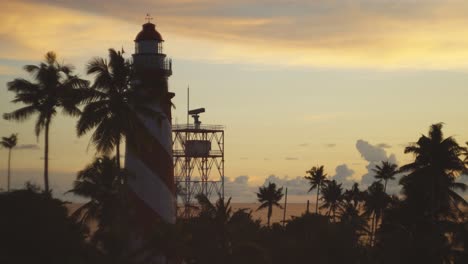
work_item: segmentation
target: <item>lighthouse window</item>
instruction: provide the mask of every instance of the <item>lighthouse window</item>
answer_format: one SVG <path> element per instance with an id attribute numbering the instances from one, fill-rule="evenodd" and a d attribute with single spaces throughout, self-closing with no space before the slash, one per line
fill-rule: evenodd
<path id="1" fill-rule="evenodd" d="M 161 42 L 157 44 L 157 52 L 160 54 L 163 52 L 162 43 Z"/>

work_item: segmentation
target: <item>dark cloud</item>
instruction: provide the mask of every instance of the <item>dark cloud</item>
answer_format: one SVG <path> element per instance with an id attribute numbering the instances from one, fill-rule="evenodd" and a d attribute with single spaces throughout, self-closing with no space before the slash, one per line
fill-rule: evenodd
<path id="1" fill-rule="evenodd" d="M 359 152 L 364 159 L 369 162 L 374 162 L 374 163 L 388 160 L 393 159 L 394 160 L 395 158 L 393 154 L 389 157 L 387 156 L 386 151 L 382 148 L 378 146 L 374 145 L 372 145 L 368 142 L 360 139 L 356 143 L 356 147 Z"/>
<path id="2" fill-rule="evenodd" d="M 324 145 L 329 148 L 333 148 L 337 145 L 333 143 L 328 143 L 330 144 L 326 144 Z"/>
<path id="3" fill-rule="evenodd" d="M 267 185 L 270 182 L 274 183 L 278 186 L 281 187 L 288 188 L 288 194 L 295 195 L 307 195 L 307 192 L 309 188 L 309 185 L 306 179 L 302 176 L 298 176 L 293 178 L 287 177 L 281 178 L 277 176 L 273 175 L 270 175 L 270 176 L 266 178 L 263 185 Z"/>
<path id="4" fill-rule="evenodd" d="M 348 164 L 340 164 L 342 165 L 338 165 L 335 169 L 335 175 L 334 175 L 329 179 L 335 180 L 340 183 L 342 183 L 343 187 L 346 189 L 350 188 L 355 181 L 351 179 L 351 177 L 354 173 L 355 172 L 346 165 Z"/>
<path id="5" fill-rule="evenodd" d="M 291 161 L 295 160 L 299 160 L 299 158 L 295 157 L 285 157 L 285 160 Z"/>
<path id="6" fill-rule="evenodd" d="M 238 202 L 251 202 L 255 200 L 255 195 L 256 187 L 249 185 L 249 177 L 244 175 L 232 179 L 228 177 L 225 177 L 225 197 L 232 197 L 233 201 Z"/>
<path id="7" fill-rule="evenodd" d="M 377 145 L 377 147 L 387 149 L 387 148 L 391 148 L 392 146 L 386 143 L 381 143 Z"/>
<path id="8" fill-rule="evenodd" d="M 413 38 L 412 33 L 425 33 L 431 35 L 426 40 L 414 39 L 438 48 L 431 49 L 429 54 L 434 51 L 447 52 L 463 51 L 466 45 L 462 40 L 447 42 L 446 30 L 451 28 L 455 37 L 462 32 L 468 22 L 465 15 L 468 8 L 466 3 L 449 3 L 442 5 L 440 1 L 371 1 L 367 0 L 345 1 L 329 1 L 325 0 L 309 1 L 304 0 L 294 1 L 275 0 L 267 1 L 245 1 L 213 0 L 191 1 L 182 0 L 150 1 L 136 0 L 129 4 L 128 0 L 107 0 L 97 1 L 91 0 L 71 1 L 49 0 L 19 0 L 42 5 L 62 7 L 66 10 L 83 11 L 97 16 L 113 18 L 133 23 L 143 23 L 144 14 L 153 10 L 156 23 L 175 33 L 192 37 L 253 43 L 294 47 L 308 49 L 327 54 L 340 54 L 340 58 L 354 57 L 364 61 L 368 56 L 373 60 L 384 61 L 389 55 L 393 61 L 408 53 L 408 47 L 401 44 L 401 37 Z M 439 21 L 437 29 L 428 28 L 434 21 Z M 388 49 L 388 54 L 382 54 L 382 48 Z M 348 51 L 347 56 L 342 56 L 342 51 Z M 320 56 L 315 56 L 317 62 Z M 456 21 L 458 26 L 454 27 Z M 373 26 L 369 27 L 370 22 Z"/>
<path id="9" fill-rule="evenodd" d="M 356 147 L 362 157 L 369 163 L 366 165 L 367 173 L 362 176 L 361 181 L 361 185 L 366 188 L 375 181 L 373 169 L 383 161 L 388 161 L 392 163 L 398 164 L 396 157 L 394 154 L 387 155 L 387 153 L 384 148 L 378 145 L 373 145 L 366 141 L 362 140 L 358 140 L 356 143 Z M 397 176 L 397 180 L 388 182 L 387 189 L 389 193 L 395 193 L 399 189 L 398 185 L 398 181 L 401 176 Z"/>
<path id="10" fill-rule="evenodd" d="M 301 147 L 306 147 L 310 145 L 307 143 L 303 143 L 298 145 Z"/>
<path id="11" fill-rule="evenodd" d="M 36 144 L 21 144 L 16 147 L 16 149 L 23 150 L 38 150 L 41 148 Z"/>

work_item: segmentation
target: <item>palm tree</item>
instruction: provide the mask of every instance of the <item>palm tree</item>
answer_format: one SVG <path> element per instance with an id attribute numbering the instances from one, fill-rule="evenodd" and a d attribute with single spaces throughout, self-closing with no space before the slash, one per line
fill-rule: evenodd
<path id="1" fill-rule="evenodd" d="M 92 220 L 97 220 L 100 222 L 106 222 L 107 217 L 113 217 L 105 211 L 110 209 L 116 198 L 121 190 L 121 182 L 119 178 L 120 173 L 115 161 L 116 157 L 112 158 L 105 156 L 96 159 L 84 169 L 78 172 L 77 177 L 73 184 L 73 188 L 69 192 L 82 197 L 91 199 L 74 212 L 73 217 L 80 220 L 83 223 L 88 223 Z"/>
<path id="2" fill-rule="evenodd" d="M 11 156 L 12 150 L 17 144 L 17 134 L 12 134 L 8 137 L 2 137 L 2 139 L 0 143 L 1 146 L 8 149 L 8 163 L 7 182 L 7 190 L 9 193 L 10 189 L 11 167 Z"/>
<path id="3" fill-rule="evenodd" d="M 270 221 L 272 214 L 273 206 L 278 206 L 276 207 L 282 208 L 282 207 L 279 203 L 283 196 L 283 189 L 282 187 L 277 189 L 277 187 L 275 183 L 268 182 L 270 183 L 267 186 L 259 187 L 259 191 L 260 192 L 256 193 L 258 201 L 262 204 L 257 208 L 257 211 L 266 208 L 268 208 L 267 220 L 267 224 L 268 228 L 270 225 Z"/>
<path id="4" fill-rule="evenodd" d="M 353 200 L 345 200 L 340 208 L 338 213 L 339 217 L 340 223 L 344 224 L 350 227 L 353 232 L 354 237 L 356 242 L 358 241 L 360 236 L 368 233 L 367 222 L 367 218 L 363 215 L 352 201 Z"/>
<path id="5" fill-rule="evenodd" d="M 374 183 L 370 185 L 365 195 L 364 212 L 365 215 L 371 218 L 370 243 L 371 247 L 374 243 L 374 239 L 378 223 L 381 219 L 384 209 L 388 206 L 391 201 L 391 197 L 384 191 L 384 187 L 382 183 L 378 182 L 374 182 Z"/>
<path id="6" fill-rule="evenodd" d="M 338 184 L 335 179 L 330 181 L 327 181 L 323 189 L 322 190 L 322 195 L 321 199 L 322 199 L 324 203 L 320 208 L 320 209 L 324 209 L 324 208 L 328 209 L 327 214 L 327 216 L 331 216 L 331 219 L 335 222 L 336 212 L 338 210 L 343 199 L 343 193 L 342 184 Z"/>
<path id="7" fill-rule="evenodd" d="M 345 190 L 344 194 L 343 195 L 343 199 L 348 203 L 352 204 L 354 208 L 356 208 L 358 211 L 360 208 L 360 202 L 362 202 L 363 201 L 365 196 L 365 192 L 359 190 L 359 184 L 355 182 L 349 190 Z"/>
<path id="8" fill-rule="evenodd" d="M 232 213 L 232 209 L 230 205 L 231 197 L 226 201 L 221 197 L 217 200 L 215 204 L 211 203 L 207 196 L 201 193 L 196 196 L 196 198 L 201 207 L 200 215 L 207 217 L 214 220 L 218 225 L 224 225 L 228 222 L 231 217 Z"/>
<path id="9" fill-rule="evenodd" d="M 91 221 L 96 221 L 97 225 L 96 231 L 92 234 L 91 241 L 96 247 L 101 249 L 108 261 L 104 263 L 129 263 L 131 252 L 129 252 L 129 241 L 132 241 L 131 237 L 135 229 L 132 220 L 135 215 L 133 209 L 130 205 L 126 186 L 120 178 L 127 173 L 123 170 L 118 168 L 116 161 L 117 157 L 112 158 L 104 156 L 96 159 L 82 170 L 78 172 L 77 178 L 73 184 L 73 189 L 68 191 L 76 195 L 89 199 L 89 201 L 76 210 L 72 215 L 73 219 L 88 227 Z"/>
<path id="10" fill-rule="evenodd" d="M 403 187 L 403 193 L 406 197 L 406 202 L 416 210 L 429 217 L 433 220 L 437 220 L 441 217 L 454 217 L 454 213 L 461 213 L 460 205 L 467 205 L 467 201 L 455 191 L 459 190 L 466 191 L 466 184 L 455 181 L 456 177 L 467 169 L 460 155 L 467 150 L 459 145 L 452 137 L 443 138 L 442 123 L 431 125 L 428 136 L 422 135 L 417 142 L 405 148 L 405 153 L 410 153 L 414 154 L 415 158 L 414 162 L 405 165 L 401 167 L 401 171 L 409 173 L 401 179 L 400 183 Z"/>
<path id="11" fill-rule="evenodd" d="M 60 107 L 63 113 L 73 116 L 79 115 L 80 111 L 77 106 L 83 88 L 87 86 L 88 82 L 79 78 L 72 74 L 73 66 L 58 64 L 55 52 L 48 52 L 45 56 L 45 61 L 37 65 L 27 65 L 23 67 L 33 78 L 35 82 L 31 82 L 25 79 L 19 78 L 7 83 L 8 90 L 17 93 L 12 103 L 23 103 L 25 106 L 10 113 L 6 113 L 2 116 L 7 120 L 14 120 L 22 122 L 28 119 L 34 114 L 39 114 L 35 124 L 35 133 L 38 138 L 43 130 L 45 139 L 44 158 L 44 188 L 47 193 L 49 190 L 48 165 L 49 157 L 49 129 L 52 119 L 57 113 Z"/>
<path id="12" fill-rule="evenodd" d="M 381 166 L 377 165 L 376 166 L 372 171 L 377 174 L 374 177 L 379 180 L 383 180 L 384 182 L 384 190 L 386 193 L 386 189 L 388 180 L 394 180 L 396 175 L 398 171 L 398 166 L 395 164 L 388 161 L 382 161 L 382 165 Z"/>
<path id="13" fill-rule="evenodd" d="M 123 52 L 118 52 L 113 49 L 109 49 L 109 61 L 102 58 L 95 58 L 90 61 L 87 66 L 87 73 L 95 76 L 94 82 L 89 93 L 83 101 L 86 105 L 77 124 L 77 132 L 78 136 L 82 136 L 95 128 L 90 141 L 95 145 L 98 152 L 106 155 L 115 150 L 116 156 L 120 157 L 120 144 L 124 137 L 128 137 L 137 138 L 134 133 L 140 133 L 139 138 L 146 136 L 142 128 L 138 116 L 138 114 L 157 119 L 162 116 L 150 107 L 150 102 L 156 99 L 142 96 L 131 84 L 132 74 L 131 63 L 123 57 Z M 115 159 L 120 169 L 120 158 Z"/>
<path id="14" fill-rule="evenodd" d="M 315 166 L 306 172 L 310 175 L 304 177 L 309 181 L 310 187 L 311 188 L 307 191 L 309 192 L 315 189 L 317 189 L 316 200 L 316 214 L 318 214 L 318 209 L 320 190 L 322 186 L 322 189 L 325 185 L 327 174 L 324 173 L 324 166 L 316 167 Z"/>

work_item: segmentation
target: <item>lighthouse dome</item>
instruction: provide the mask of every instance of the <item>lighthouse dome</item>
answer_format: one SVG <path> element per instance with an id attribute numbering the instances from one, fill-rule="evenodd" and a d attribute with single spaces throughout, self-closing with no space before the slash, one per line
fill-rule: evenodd
<path id="1" fill-rule="evenodd" d="M 161 35 L 155 28 L 155 24 L 149 23 L 145 23 L 147 24 L 143 24 L 143 27 L 136 37 L 135 42 L 146 41 L 151 40 L 160 42 L 164 40 L 163 39 Z"/>

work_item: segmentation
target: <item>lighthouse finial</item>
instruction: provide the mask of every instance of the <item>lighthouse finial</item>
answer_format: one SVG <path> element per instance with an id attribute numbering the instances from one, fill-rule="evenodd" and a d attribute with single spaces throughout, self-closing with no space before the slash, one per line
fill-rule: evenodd
<path id="1" fill-rule="evenodd" d="M 153 19 L 149 13 L 147 13 L 145 19 L 145 21 L 146 19 L 148 23 L 152 22 L 150 21 L 153 20 Z"/>

